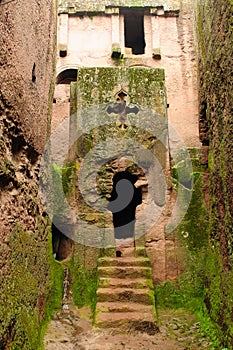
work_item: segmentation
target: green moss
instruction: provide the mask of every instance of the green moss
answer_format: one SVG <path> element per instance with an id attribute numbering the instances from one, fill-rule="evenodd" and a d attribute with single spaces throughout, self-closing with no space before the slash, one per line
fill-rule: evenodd
<path id="1" fill-rule="evenodd" d="M 180 244 L 180 258 L 183 264 L 183 271 L 175 281 L 167 281 L 155 287 L 156 305 L 157 308 L 184 308 L 195 312 L 201 324 L 202 331 L 212 342 L 211 349 L 218 349 L 222 346 L 232 350 L 232 337 L 233 333 L 232 312 L 232 307 L 233 293 L 232 289 L 233 281 L 233 273 L 224 271 L 221 258 L 219 252 L 219 245 L 212 239 L 210 245 L 209 233 L 215 223 L 208 220 L 208 216 L 203 199 L 203 183 L 202 176 L 198 175 L 196 179 L 192 199 L 187 214 L 175 233 L 178 235 Z"/>
<path id="2" fill-rule="evenodd" d="M 14 178 L 15 172 L 15 168 L 11 161 L 5 156 L 3 156 L 2 159 L 0 157 L 0 176 L 3 177 L 10 179 Z"/>
<path id="3" fill-rule="evenodd" d="M 64 267 L 61 263 L 54 259 L 52 252 L 52 236 L 53 235 L 49 234 L 48 239 L 48 254 L 50 267 L 49 274 L 48 290 L 47 291 L 46 301 L 43 319 L 41 326 L 41 339 L 43 339 L 46 328 L 49 322 L 53 316 L 54 312 L 60 310 L 62 305 L 63 289 Z"/>
<path id="4" fill-rule="evenodd" d="M 85 306 L 90 306 L 93 316 L 95 311 L 97 298 L 96 296 L 97 286 L 97 267 L 91 270 L 87 270 L 81 260 L 76 260 L 73 256 L 70 262 L 70 270 L 72 281 L 72 286 L 73 296 L 74 302 L 79 308 Z"/>
<path id="5" fill-rule="evenodd" d="M 206 285 L 206 279 L 208 274 L 208 270 L 207 266 L 209 257 L 209 230 L 208 215 L 203 198 L 203 180 L 199 172 L 196 176 L 191 203 L 183 220 L 176 231 L 176 235 L 179 241 L 180 247 L 178 257 L 180 258 L 182 266 L 182 272 L 175 281 L 167 281 L 155 287 L 156 308 L 169 308 L 173 309 L 184 308 L 197 313 L 202 320 L 204 329 L 209 321 L 209 317 L 205 311 Z M 212 324 L 213 331 L 211 334 L 211 340 L 217 338 L 217 332 Z"/>
<path id="6" fill-rule="evenodd" d="M 209 234 L 209 230 L 208 213 L 206 209 L 205 203 L 203 199 L 203 179 L 200 173 L 195 173 L 195 181 L 192 196 L 191 202 L 188 210 L 183 220 L 178 228 L 178 232 L 179 238 L 183 245 L 187 246 L 190 251 L 194 251 L 208 245 Z"/>
<path id="7" fill-rule="evenodd" d="M 214 165 L 214 156 L 212 151 L 210 150 L 208 154 L 208 167 L 212 172 Z"/>
<path id="8" fill-rule="evenodd" d="M 68 164 L 62 167 L 57 165 L 56 163 L 53 163 L 51 167 L 51 172 L 49 175 L 49 180 L 51 184 L 51 192 L 50 194 L 51 198 L 52 210 L 54 215 L 58 215 L 62 212 L 64 216 L 67 207 L 64 198 L 68 199 L 72 192 L 75 185 L 74 182 L 76 171 L 76 164 Z"/>
<path id="9" fill-rule="evenodd" d="M 232 306 L 233 294 L 232 286 L 233 284 L 233 273 L 232 271 L 228 273 L 225 271 L 219 254 L 219 247 L 212 247 L 208 252 L 208 257 L 206 263 L 206 287 L 207 287 L 205 296 L 206 306 L 206 313 L 210 318 L 212 326 L 222 346 L 224 346 L 229 349 L 233 348 L 232 340 L 233 338 Z"/>
<path id="10" fill-rule="evenodd" d="M 76 170 L 76 165 L 72 164 L 68 164 L 62 168 L 62 182 L 63 188 L 65 195 L 68 195 L 72 190 L 73 179 L 74 173 L 75 168 Z"/>
<path id="11" fill-rule="evenodd" d="M 11 257 L 9 271 L 3 280 L 1 292 L 1 302 L 0 306 L 1 324 L 0 334 L 2 339 L 7 340 L 7 333 L 14 332 L 15 334 L 10 345 L 12 349 L 19 349 L 23 338 L 24 340 L 22 347 L 24 349 L 37 349 L 37 340 L 39 337 L 39 313 L 35 306 L 37 302 L 37 288 L 38 282 L 34 273 L 35 264 L 34 259 L 36 259 L 35 248 L 35 242 L 21 230 L 15 230 L 9 240 L 9 246 L 11 250 Z M 30 322 L 34 330 L 34 335 L 32 339 L 30 333 L 31 329 L 27 327 Z"/>
<path id="12" fill-rule="evenodd" d="M 204 60 L 206 56 L 205 51 L 205 44 L 203 32 L 203 22 L 201 6 L 200 4 L 197 4 L 197 15 L 196 13 L 197 19 L 197 26 L 199 38 L 199 45 L 201 48 L 201 55 L 203 60 Z"/>
<path id="13" fill-rule="evenodd" d="M 207 0 L 203 2 L 198 1 L 198 19 L 197 26 L 199 41 L 199 49 L 200 101 L 207 104 L 206 118 L 208 122 L 209 150 L 208 162 L 210 177 L 209 195 L 210 199 L 210 216 L 209 221 L 211 246 L 208 250 L 205 267 L 206 271 L 206 294 L 205 298 L 208 314 L 221 345 L 229 349 L 233 348 L 232 324 L 232 289 L 233 245 L 232 232 L 233 228 L 232 219 L 232 193 L 231 189 L 233 169 L 232 153 L 232 130 L 230 126 L 232 122 L 232 114 L 231 109 L 232 93 L 231 64 L 229 59 L 232 55 L 232 41 L 233 37 L 232 26 L 232 2 L 227 0 L 217 1 L 213 8 L 211 1 Z"/>
<path id="14" fill-rule="evenodd" d="M 78 87 L 77 85 L 78 108 L 90 105 L 106 103 L 115 101 L 115 94 L 117 91 L 113 90 L 120 85 L 127 85 L 129 94 L 132 102 L 155 110 L 163 115 L 165 114 L 165 100 L 164 69 L 156 69 L 135 67 L 130 69 L 126 67 L 102 67 L 100 68 L 80 68 L 78 74 Z"/>
<path id="15" fill-rule="evenodd" d="M 42 319 L 48 320 L 51 316 L 53 310 L 60 305 L 58 301 L 62 295 L 57 292 L 57 287 L 60 282 L 60 290 L 62 286 L 61 275 L 59 275 L 57 269 L 53 274 L 52 260 L 48 260 L 49 252 L 52 256 L 50 244 L 39 240 L 37 236 L 25 232 L 19 227 L 15 227 L 8 240 L 8 244 L 10 251 L 10 257 L 8 269 L 2 281 L 1 289 L 0 312 L 0 344 L 2 349 L 8 343 L 8 349 L 37 350 L 42 348 L 43 329 L 42 324 Z M 47 307 L 44 315 L 44 306 L 47 300 L 50 312 Z"/>

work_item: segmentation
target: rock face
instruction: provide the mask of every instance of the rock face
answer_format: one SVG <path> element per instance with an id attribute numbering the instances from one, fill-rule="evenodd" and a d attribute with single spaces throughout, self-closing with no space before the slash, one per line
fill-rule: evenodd
<path id="1" fill-rule="evenodd" d="M 221 251 L 225 268 L 229 268 L 229 248 L 232 243 L 231 233 L 233 210 L 233 192 L 231 184 L 233 180 L 232 151 L 233 148 L 232 143 L 233 135 L 231 126 L 232 122 L 232 71 L 231 67 L 232 49 L 231 45 L 232 39 L 231 22 L 232 10 L 230 1 L 220 1 L 215 5 L 219 6 L 217 11 L 208 10 L 208 0 L 203 6 L 199 5 L 197 18 L 199 24 L 203 16 L 208 16 L 208 25 L 199 26 L 198 31 L 200 38 L 199 54 L 200 56 L 200 95 L 201 99 L 200 104 L 201 111 L 200 128 L 200 137 L 203 145 L 210 145 L 209 162 L 209 167 L 211 172 L 212 196 L 211 205 L 216 207 L 213 211 L 216 226 L 213 235 L 220 240 Z M 210 26 L 211 28 L 211 39 L 207 46 L 208 38 L 210 34 Z"/>
<path id="2" fill-rule="evenodd" d="M 18 223 L 27 230 L 34 230 L 36 226 L 36 220 L 35 212 L 38 212 L 37 194 L 38 170 L 39 166 L 38 157 L 44 147 L 49 130 L 49 120 L 48 109 L 51 102 L 53 76 L 52 71 L 53 65 L 54 29 L 54 9 L 52 4 L 45 1 L 39 4 L 33 1 L 24 5 L 31 11 L 25 11 L 23 3 L 1 4 L 0 23 L 1 36 L 0 41 L 1 50 L 0 55 L 0 84 L 1 88 L 0 97 L 0 111 L 1 115 L 0 128 L 0 157 L 1 201 L 1 235 L 2 241 L 12 229 L 12 223 Z"/>
<path id="3" fill-rule="evenodd" d="M 47 219 L 42 215 L 43 211 L 38 196 L 38 184 L 39 156 L 42 151 L 49 132 L 50 118 L 48 111 L 51 103 L 53 80 L 53 60 L 55 24 L 55 11 L 52 1 L 43 0 L 39 2 L 32 0 L 19 2 L 0 1 L 0 102 L 0 192 L 0 246 L 1 254 L 0 261 L 1 291 L 0 312 L 1 336 L 0 349 L 10 348 L 13 341 L 17 348 L 37 349 L 39 334 L 39 321 L 43 315 L 46 297 L 48 292 L 47 287 L 49 269 L 47 245 Z M 35 334 L 31 333 L 28 323 L 34 328 Z"/>
<path id="4" fill-rule="evenodd" d="M 214 9 L 211 2 L 207 0 L 203 2 L 197 1 L 196 25 L 199 45 L 199 66 L 200 72 L 199 77 L 200 99 L 200 138 L 204 147 L 204 154 L 207 154 L 206 149 L 209 145 L 208 168 L 206 175 L 206 187 L 209 192 L 208 201 L 210 216 L 210 232 L 212 248 L 208 258 L 207 284 L 208 290 L 206 298 L 206 303 L 212 319 L 218 329 L 219 336 L 226 348 L 232 348 L 232 337 L 225 334 L 227 329 L 232 329 L 232 278 L 232 251 L 233 203 L 233 157 L 232 104 L 233 97 L 232 80 L 232 42 L 233 38 L 232 27 L 232 1 L 228 0 L 216 1 Z M 211 261 L 218 261 L 214 266 Z M 215 296 L 213 299 L 212 292 Z"/>

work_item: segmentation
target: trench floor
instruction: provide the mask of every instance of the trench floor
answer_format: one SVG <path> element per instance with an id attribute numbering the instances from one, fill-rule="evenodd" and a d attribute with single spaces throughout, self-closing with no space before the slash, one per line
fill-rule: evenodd
<path id="1" fill-rule="evenodd" d="M 158 319 L 159 332 L 154 335 L 150 335 L 143 332 L 128 331 L 127 333 L 122 333 L 115 328 L 97 329 L 92 327 L 92 322 L 90 316 L 90 311 L 88 308 L 78 309 L 71 305 L 69 310 L 58 313 L 50 323 L 47 329 L 44 339 L 45 350 L 188 350 L 213 349 L 210 342 L 204 336 L 201 331 L 200 326 L 195 316 L 184 309 L 170 310 L 158 310 L 159 321 Z"/>

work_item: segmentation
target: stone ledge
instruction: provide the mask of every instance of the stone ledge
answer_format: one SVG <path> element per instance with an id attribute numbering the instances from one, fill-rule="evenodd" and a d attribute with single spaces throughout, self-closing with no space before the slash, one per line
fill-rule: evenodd
<path id="1" fill-rule="evenodd" d="M 161 52 L 160 48 L 154 48 L 152 54 L 153 59 L 159 59 L 160 61 L 161 57 Z"/>
<path id="2" fill-rule="evenodd" d="M 112 45 L 112 49 L 111 58 L 115 59 L 119 59 L 123 58 L 123 53 L 122 55 L 120 44 L 118 43 L 113 43 Z"/>
<path id="3" fill-rule="evenodd" d="M 58 14 L 64 13 L 77 14 L 81 14 L 90 13 L 93 15 L 101 13 L 114 14 L 118 12 L 120 8 L 125 8 L 123 7 L 132 8 L 151 8 L 151 14 L 169 17 L 170 16 L 178 16 L 180 8 L 180 6 L 171 0 L 158 0 L 156 7 L 153 0 L 101 0 L 97 2 L 94 0 L 87 0 L 84 4 L 84 2 L 80 0 L 72 1 L 66 1 L 60 0 L 58 4 Z"/>

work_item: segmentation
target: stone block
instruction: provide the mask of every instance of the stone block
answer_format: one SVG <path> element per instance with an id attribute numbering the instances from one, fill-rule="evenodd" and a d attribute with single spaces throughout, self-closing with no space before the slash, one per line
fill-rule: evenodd
<path id="1" fill-rule="evenodd" d="M 105 10 L 105 14 L 112 15 L 118 15 L 119 13 L 119 8 L 117 7 L 106 7 Z"/>
<path id="2" fill-rule="evenodd" d="M 132 48 L 126 47 L 125 48 L 125 55 L 132 55 Z"/>
<path id="3" fill-rule="evenodd" d="M 157 9 L 157 15 L 159 16 L 163 16 L 165 13 L 164 8 L 162 5 L 161 7 Z"/>
<path id="4" fill-rule="evenodd" d="M 160 48 L 154 48 L 152 53 L 152 57 L 155 59 L 161 59 L 161 52 Z"/>
<path id="5" fill-rule="evenodd" d="M 120 44 L 118 43 L 113 43 L 112 46 L 112 51 L 111 58 L 115 59 L 119 59 L 123 57 L 123 56 L 121 52 Z"/>

